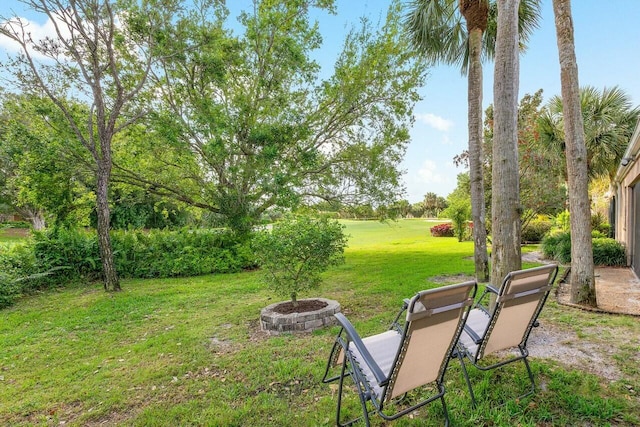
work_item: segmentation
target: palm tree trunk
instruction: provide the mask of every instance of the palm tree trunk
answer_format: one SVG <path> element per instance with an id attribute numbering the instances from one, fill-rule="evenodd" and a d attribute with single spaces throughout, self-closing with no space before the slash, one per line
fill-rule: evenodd
<path id="1" fill-rule="evenodd" d="M 492 283 L 499 285 L 508 272 L 521 269 L 521 250 L 520 245 L 521 227 L 520 220 L 521 209 L 519 197 L 518 148 L 518 128 L 517 124 L 518 102 L 519 68 L 518 45 L 518 16 L 519 0 L 498 0 L 498 18 L 494 80 L 494 134 L 492 151 L 493 161 L 492 186 Z"/>
<path id="2" fill-rule="evenodd" d="M 591 217 L 588 190 L 588 168 L 583 119 L 581 109 L 577 63 L 576 61 L 570 0 L 553 0 L 561 76 L 561 84 L 566 152 L 571 234 L 571 301 L 575 303 L 596 306 L 594 267 L 591 234 Z"/>
<path id="3" fill-rule="evenodd" d="M 469 56 L 468 89 L 468 117 L 469 151 L 470 181 L 474 247 L 475 274 L 478 281 L 485 282 L 489 280 L 489 266 L 487 250 L 487 239 L 485 218 L 486 212 L 484 193 L 484 183 L 482 166 L 483 162 L 482 147 L 482 88 L 483 78 L 481 58 L 482 40 L 483 29 L 477 28 L 469 32 Z"/>

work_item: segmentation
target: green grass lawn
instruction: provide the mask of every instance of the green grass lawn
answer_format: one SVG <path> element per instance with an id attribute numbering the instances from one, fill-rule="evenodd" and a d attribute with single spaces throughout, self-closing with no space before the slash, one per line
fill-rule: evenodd
<path id="1" fill-rule="evenodd" d="M 123 293 L 106 294 L 99 283 L 48 292 L 21 300 L 13 307 L 0 311 L 0 425 L 99 425 L 154 426 L 181 425 L 234 426 L 304 426 L 333 425 L 337 388 L 320 382 L 337 327 L 309 334 L 269 336 L 259 331 L 259 309 L 277 301 L 259 282 L 259 271 L 236 274 L 174 279 L 123 281 Z M 541 389 L 534 396 L 493 408 L 490 402 L 502 395 L 515 395 L 523 382 L 506 372 L 472 375 L 483 403 L 473 410 L 458 365 L 453 362 L 447 375 L 447 403 L 454 426 L 640 425 L 640 348 L 638 319 L 625 316 L 609 316 L 573 310 L 550 301 L 540 320 L 559 329 L 578 333 L 580 339 L 609 346 L 611 361 L 623 375 L 621 380 L 609 381 L 582 370 L 567 368 L 564 360 L 532 359 L 532 366 Z M 363 335 L 384 331 L 404 298 L 422 289 L 439 286 L 443 276 L 473 273 L 472 242 L 459 243 L 453 238 L 432 238 L 427 230 L 434 224 L 421 220 L 407 220 L 394 223 L 346 222 L 350 240 L 345 264 L 326 273 L 324 286 L 312 295 L 336 299 Z M 441 425 L 441 412 L 437 403 L 392 424 L 399 426 Z M 345 405 L 356 413 L 360 405 L 352 399 Z M 377 418 L 373 425 L 383 425 Z"/>

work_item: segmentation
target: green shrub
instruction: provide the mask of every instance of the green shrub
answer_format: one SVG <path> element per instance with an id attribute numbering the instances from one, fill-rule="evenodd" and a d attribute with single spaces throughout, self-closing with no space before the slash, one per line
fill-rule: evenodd
<path id="1" fill-rule="evenodd" d="M 152 230 L 148 232 L 139 230 L 127 231 L 118 230 L 111 233 L 114 261 L 119 275 L 123 278 L 138 278 L 188 276 L 216 273 L 234 272 L 250 266 L 252 262 L 248 249 L 248 243 L 239 242 L 231 232 L 212 230 L 195 230 L 183 229 L 178 231 L 162 230 Z M 96 233 L 62 229 L 35 235 L 35 255 L 44 270 L 64 266 L 64 280 L 83 278 L 91 280 L 99 278 L 101 273 L 101 264 Z"/>
<path id="2" fill-rule="evenodd" d="M 565 232 L 569 232 L 570 230 L 570 214 L 568 210 L 559 213 L 554 219 L 554 225 L 562 231 Z"/>
<path id="3" fill-rule="evenodd" d="M 626 265 L 626 255 L 624 246 L 619 242 L 611 238 L 597 238 L 593 240 L 593 249 L 594 265 L 613 266 L 622 266 Z"/>
<path id="4" fill-rule="evenodd" d="M 454 232 L 454 234 L 458 239 L 461 242 L 470 235 L 468 222 L 471 218 L 471 207 L 470 200 L 464 199 L 460 199 L 452 202 L 441 214 L 444 217 L 451 219 Z"/>
<path id="5" fill-rule="evenodd" d="M 601 233 L 605 237 L 610 237 L 610 232 L 611 226 L 606 220 L 604 215 L 600 213 L 597 213 L 591 216 L 591 226 L 593 231 L 597 231 Z"/>
<path id="6" fill-rule="evenodd" d="M 184 229 L 176 231 L 163 230 L 141 231 L 113 231 L 111 235 L 115 266 L 121 278 L 138 278 L 188 276 L 216 273 L 236 272 L 255 265 L 249 242 L 238 240 L 232 232 L 217 230 L 192 230 Z M 76 229 L 58 228 L 34 233 L 33 240 L 25 244 L 15 245 L 0 252 L 0 308 L 9 305 L 20 295 L 80 280 L 98 280 L 102 270 L 96 232 Z"/>
<path id="7" fill-rule="evenodd" d="M 31 224 L 29 222 L 23 221 L 5 221 L 0 224 L 0 228 L 31 228 Z"/>
<path id="8" fill-rule="evenodd" d="M 117 271 L 122 278 L 131 277 L 139 278 L 160 277 L 190 276 L 214 273 L 236 272 L 253 265 L 249 243 L 238 240 L 233 233 L 221 230 L 199 230 L 184 229 L 176 231 L 153 230 L 149 232 L 137 231 L 119 231 L 111 233 Z"/>
<path id="9" fill-rule="evenodd" d="M 38 267 L 35 259 L 32 245 L 28 243 L 19 244 L 0 248 L 0 309 L 12 304 L 15 299 L 24 294 L 43 287 L 44 279 L 43 275 L 38 274 L 39 267 Z"/>
<path id="10" fill-rule="evenodd" d="M 552 222 L 548 220 L 542 219 L 533 219 L 522 229 L 522 233 L 521 238 L 523 242 L 541 242 L 545 236 L 550 230 L 552 226 Z"/>
<path id="11" fill-rule="evenodd" d="M 570 234 L 567 232 L 560 232 L 547 235 L 542 241 L 541 249 L 545 257 L 553 259 L 561 263 L 569 263 L 571 259 L 571 245 Z"/>
<path id="12" fill-rule="evenodd" d="M 101 277 L 101 264 L 96 233 L 81 229 L 57 227 L 44 231 L 33 233 L 34 238 L 33 249 L 39 272 L 54 271 L 48 279 L 49 285 L 55 285 L 80 279 L 94 280 Z"/>
<path id="13" fill-rule="evenodd" d="M 284 297 L 290 297 L 295 307 L 297 303 L 297 294 L 305 290 L 318 288 L 321 281 L 320 274 L 332 265 L 336 265 L 344 261 L 343 253 L 348 239 L 343 232 L 344 226 L 333 220 L 326 218 L 315 219 L 309 216 L 299 216 L 289 217 L 275 224 L 271 231 L 264 231 L 254 236 L 253 245 L 258 262 L 265 273 L 263 277 L 266 284 L 275 292 Z"/>
<path id="14" fill-rule="evenodd" d="M 16 282 L 14 278 L 5 273 L 0 271 L 0 309 L 7 307 L 13 304 L 15 300 L 19 297 L 20 293 L 19 287 Z"/>
<path id="15" fill-rule="evenodd" d="M 594 264 L 604 266 L 621 266 L 626 265 L 626 259 L 625 250 L 622 244 L 611 238 L 596 238 L 592 239 L 593 249 Z M 571 241 L 569 233 L 558 233 L 546 236 L 542 243 L 541 248 L 543 253 L 546 257 L 554 259 L 562 263 L 567 264 L 571 262 Z"/>

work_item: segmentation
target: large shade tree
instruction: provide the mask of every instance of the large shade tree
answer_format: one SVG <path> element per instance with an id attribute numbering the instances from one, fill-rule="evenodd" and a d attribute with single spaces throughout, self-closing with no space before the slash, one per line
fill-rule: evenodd
<path id="1" fill-rule="evenodd" d="M 399 20 L 399 3 L 392 4 L 385 24 L 378 28 L 365 21 L 362 27 L 349 33 L 330 77 L 322 79 L 320 66 L 313 58 L 313 53 L 323 45 L 318 26 L 309 15 L 309 7 L 332 9 L 332 1 L 265 0 L 254 2 L 254 7 L 240 15 L 241 35 L 229 33 L 224 10 L 216 8 L 186 17 L 177 24 L 174 33 L 161 35 L 169 50 L 182 53 L 164 60 L 156 75 L 159 88 L 158 111 L 148 125 L 152 136 L 129 150 L 130 157 L 119 160 L 117 174 L 123 179 L 163 196 L 170 196 L 218 215 L 239 233 L 246 234 L 265 212 L 276 207 L 294 207 L 304 202 L 311 204 L 323 200 L 345 205 L 378 207 L 393 202 L 402 191 L 398 167 L 408 142 L 413 106 L 418 99 L 417 89 L 424 83 L 424 67 L 403 41 Z"/>
<path id="2" fill-rule="evenodd" d="M 94 200 L 87 188 L 92 182 L 90 170 L 87 166 L 88 161 L 67 122 L 49 99 L 25 94 L 5 94 L 1 97 L 0 114 L 0 200 L 11 207 L 13 211 L 30 221 L 33 228 L 37 230 L 44 228 L 46 224 L 61 225 L 76 224 L 83 219 L 87 220 L 89 211 Z"/>
<path id="3" fill-rule="evenodd" d="M 157 42 L 149 28 L 170 25 L 177 4 L 172 0 L 119 1 L 101 0 L 23 0 L 26 7 L 49 21 L 54 32 L 43 39 L 34 39 L 27 20 L 17 17 L 2 20 L 0 34 L 16 43 L 21 52 L 4 65 L 16 78 L 17 85 L 24 92 L 33 92 L 46 95 L 64 115 L 76 137 L 92 157 L 95 182 L 98 239 L 105 289 L 116 291 L 121 289 L 114 262 L 109 232 L 110 226 L 110 212 L 108 196 L 112 170 L 112 141 L 117 133 L 141 117 L 146 110 L 146 100 L 143 94 L 149 73 L 156 59 L 153 45 Z M 75 103 L 67 101 L 74 100 L 89 103 L 89 113 L 80 121 L 73 110 Z"/>
<path id="4" fill-rule="evenodd" d="M 571 241 L 571 277 L 570 282 L 572 302 L 593 306 L 597 306 L 596 299 L 593 254 L 592 249 L 590 204 L 588 190 L 588 157 L 580 98 L 578 72 L 575 52 L 574 33 L 570 0 L 553 0 L 553 4 L 559 57 L 563 111 L 564 133 L 565 138 L 570 217 Z"/>
<path id="5" fill-rule="evenodd" d="M 495 47 L 497 6 L 495 1 L 483 0 L 414 0 L 408 3 L 405 24 L 415 47 L 433 61 L 461 66 L 462 72 L 467 73 L 468 81 L 468 160 L 471 184 L 472 219 L 474 223 L 474 257 L 477 280 L 487 280 L 489 276 L 489 268 L 486 242 L 487 238 L 485 222 L 486 210 L 483 179 L 482 120 L 483 79 L 482 72 L 482 60 L 493 58 Z M 538 0 L 523 0 L 519 8 L 519 33 L 523 46 L 532 30 L 537 27 L 540 14 Z"/>

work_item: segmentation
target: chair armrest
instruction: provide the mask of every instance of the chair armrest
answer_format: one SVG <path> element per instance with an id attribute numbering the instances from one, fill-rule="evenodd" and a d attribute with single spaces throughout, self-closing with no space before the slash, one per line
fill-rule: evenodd
<path id="1" fill-rule="evenodd" d="M 402 315 L 407 309 L 410 303 L 410 299 L 408 298 L 404 298 L 403 301 L 401 308 L 391 324 L 390 328 L 388 329 L 392 330 L 396 330 L 398 333 L 402 334 L 404 328 L 400 325 L 399 321 Z"/>
<path id="2" fill-rule="evenodd" d="M 464 326 L 464 330 L 472 339 L 476 345 L 480 344 L 482 341 L 482 339 L 469 325 L 465 324 Z"/>
<path id="3" fill-rule="evenodd" d="M 349 320 L 341 313 L 334 313 L 335 317 L 342 327 L 348 338 L 347 347 L 350 342 L 356 347 L 365 362 L 371 370 L 379 385 L 385 385 L 388 380 L 379 366 L 375 361 L 364 344 L 361 338 Z M 346 347 L 344 351 L 349 351 Z"/>
<path id="4" fill-rule="evenodd" d="M 487 291 L 495 294 L 496 295 L 500 294 L 499 293 L 499 291 L 497 288 L 490 284 L 486 284 L 488 285 L 485 285 L 485 294 Z"/>
<path id="5" fill-rule="evenodd" d="M 481 309 L 488 314 L 490 314 L 489 310 L 486 305 L 483 304 L 483 301 L 487 295 L 492 294 L 496 295 L 497 296 L 499 295 L 499 291 L 497 288 L 490 284 L 486 284 L 483 292 L 480 297 L 477 301 L 475 305 L 476 308 L 480 308 Z"/>

